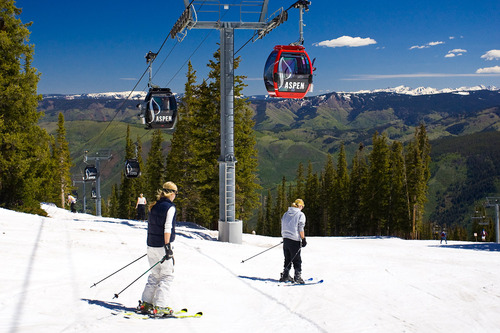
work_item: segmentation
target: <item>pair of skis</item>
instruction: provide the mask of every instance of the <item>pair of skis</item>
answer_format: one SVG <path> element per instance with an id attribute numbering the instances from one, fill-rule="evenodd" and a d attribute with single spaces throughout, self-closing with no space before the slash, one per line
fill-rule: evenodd
<path id="1" fill-rule="evenodd" d="M 290 282 L 279 282 L 278 280 L 279 285 L 290 286 L 302 286 L 307 285 L 320 284 L 324 282 L 323 279 L 309 278 L 305 280 L 304 279 L 304 283 L 299 283 L 288 281 Z"/>
<path id="2" fill-rule="evenodd" d="M 189 311 L 185 308 L 178 311 L 176 311 L 171 314 L 165 314 L 161 315 L 150 313 L 152 314 L 146 314 L 135 312 L 125 312 L 124 317 L 128 319 L 144 319 L 142 320 L 151 319 L 178 319 L 193 318 L 197 318 L 202 317 L 203 313 L 202 312 L 198 312 L 194 314 L 187 312 Z"/>

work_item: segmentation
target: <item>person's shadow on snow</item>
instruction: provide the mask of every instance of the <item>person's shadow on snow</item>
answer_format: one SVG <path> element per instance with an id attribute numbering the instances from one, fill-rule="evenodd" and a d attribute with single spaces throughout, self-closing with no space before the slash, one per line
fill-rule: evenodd
<path id="1" fill-rule="evenodd" d="M 81 299 L 83 301 L 87 302 L 88 304 L 97 305 L 111 310 L 120 311 L 135 311 L 135 309 L 136 308 L 126 307 L 120 303 L 114 302 L 108 302 L 99 300 Z"/>

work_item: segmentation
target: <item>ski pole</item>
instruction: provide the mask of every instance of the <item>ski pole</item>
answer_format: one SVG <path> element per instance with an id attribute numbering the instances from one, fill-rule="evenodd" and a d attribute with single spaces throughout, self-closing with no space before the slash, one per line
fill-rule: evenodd
<path id="1" fill-rule="evenodd" d="M 95 286 L 101 282 L 107 279 L 113 275 L 117 273 L 127 267 L 134 263 L 142 258 L 148 254 L 145 254 L 140 257 L 136 259 L 130 263 L 123 267 L 111 274 L 99 281 L 90 286 L 90 288 L 94 287 Z"/>
<path id="2" fill-rule="evenodd" d="M 299 249 L 296 253 L 292 258 L 290 262 L 289 263 L 285 268 L 291 268 L 291 263 L 292 265 L 293 261 L 298 254 L 300 253 L 301 249 L 300 247 Z"/>
<path id="3" fill-rule="evenodd" d="M 166 259 L 164 258 L 163 258 L 157 262 L 153 265 L 147 270 L 132 282 L 118 293 L 114 294 L 114 295 L 113 299 L 118 298 L 121 293 L 127 289 L 138 280 L 152 269 L 157 265 L 161 263 Z"/>
<path id="4" fill-rule="evenodd" d="M 249 260 L 265 252 L 282 244 L 283 242 L 282 240 L 280 243 L 265 250 L 255 255 L 244 260 L 243 259 L 241 263 L 245 263 L 244 262 Z"/>

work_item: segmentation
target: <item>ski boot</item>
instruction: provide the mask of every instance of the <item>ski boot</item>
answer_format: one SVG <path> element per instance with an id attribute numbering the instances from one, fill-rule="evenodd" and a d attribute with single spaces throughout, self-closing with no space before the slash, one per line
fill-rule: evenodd
<path id="1" fill-rule="evenodd" d="M 136 313 L 145 314 L 151 314 L 154 308 L 152 304 L 147 302 L 144 302 L 139 300 L 139 304 L 137 308 L 136 309 Z"/>
<path id="2" fill-rule="evenodd" d="M 171 308 L 167 307 L 161 307 L 155 306 L 153 312 L 154 316 L 157 317 L 164 317 L 172 315 L 174 311 Z"/>
<path id="3" fill-rule="evenodd" d="M 293 282 L 294 280 L 290 277 L 289 273 L 289 269 L 285 269 L 281 275 L 279 281 L 280 282 Z"/>
<path id="4" fill-rule="evenodd" d="M 301 275 L 301 271 L 295 271 L 294 279 L 294 283 L 299 284 L 303 284 L 306 282 L 302 279 Z"/>

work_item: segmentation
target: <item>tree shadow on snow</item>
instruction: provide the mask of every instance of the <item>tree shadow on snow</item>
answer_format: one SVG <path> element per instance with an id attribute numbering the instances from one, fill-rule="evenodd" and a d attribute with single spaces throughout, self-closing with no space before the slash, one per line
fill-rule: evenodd
<path id="1" fill-rule="evenodd" d="M 93 305 L 97 305 L 110 310 L 121 311 L 135 311 L 135 308 L 127 307 L 126 307 L 120 303 L 114 302 L 108 302 L 99 300 L 81 299 L 81 300 L 86 302 L 89 304 Z"/>
<path id="2" fill-rule="evenodd" d="M 205 232 L 203 232 L 208 230 L 208 229 L 197 224 L 192 222 L 179 222 L 179 220 L 176 224 L 176 227 L 184 227 L 189 228 L 188 232 L 184 232 L 183 230 L 176 229 L 176 235 L 184 237 L 190 239 L 200 239 L 212 241 L 216 241 L 218 239 L 215 237 L 213 237 Z M 201 230 L 199 231 L 194 231 L 196 230 Z"/>
<path id="3" fill-rule="evenodd" d="M 432 245 L 429 247 L 442 247 L 459 249 L 472 250 L 479 251 L 500 252 L 500 244 L 494 243 L 473 243 L 469 244 L 452 244 L 448 245 L 444 244 L 436 245 Z"/>

